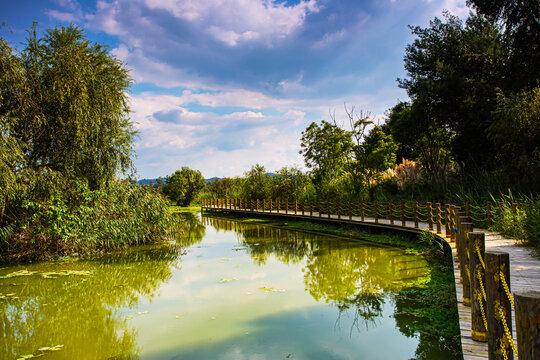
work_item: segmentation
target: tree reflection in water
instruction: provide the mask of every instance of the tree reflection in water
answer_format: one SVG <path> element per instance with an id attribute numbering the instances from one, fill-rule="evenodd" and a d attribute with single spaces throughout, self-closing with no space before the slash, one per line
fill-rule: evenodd
<path id="1" fill-rule="evenodd" d="M 217 229 L 236 231 L 241 242 L 246 245 L 252 257 L 260 264 L 264 264 L 271 255 L 284 263 L 304 263 L 304 286 L 315 300 L 335 304 L 341 312 L 355 307 L 359 319 L 368 324 L 375 325 L 375 320 L 382 315 L 382 306 L 389 293 L 395 293 L 427 273 L 427 263 L 422 257 L 405 254 L 403 250 L 365 243 L 349 241 L 334 237 L 301 232 L 262 225 L 247 224 L 214 217 L 204 217 L 205 221 Z"/>
<path id="2" fill-rule="evenodd" d="M 9 268 L 10 273 L 21 270 L 37 273 L 27 276 L 0 279 L 0 294 L 15 293 L 18 299 L 0 301 L 0 359 L 15 359 L 24 354 L 39 354 L 39 348 L 63 345 L 62 350 L 54 353 L 54 359 L 103 359 L 112 358 L 131 359 L 138 358 L 140 350 L 136 343 L 137 332 L 120 309 L 134 309 L 143 298 L 152 298 L 163 282 L 168 281 L 171 276 L 170 264 L 178 258 L 181 249 L 174 245 L 140 247 L 129 251 L 105 255 L 95 260 L 84 260 L 33 264 Z M 3 270 L 0 275 L 7 275 Z"/>
<path id="3" fill-rule="evenodd" d="M 315 300 L 333 304 L 339 309 L 338 323 L 342 315 L 350 310 L 354 311 L 353 329 L 359 329 L 360 322 L 366 327 L 377 327 L 377 321 L 383 314 L 383 306 L 386 301 L 392 301 L 394 305 L 394 315 L 397 327 L 406 337 L 419 337 L 419 343 L 416 353 L 419 359 L 437 358 L 437 354 L 444 352 L 451 348 L 457 360 L 460 353 L 460 347 L 451 331 L 437 338 L 420 330 L 422 323 L 429 322 L 428 318 L 407 311 L 412 307 L 427 306 L 421 301 L 422 291 L 402 292 L 403 289 L 414 289 L 417 284 L 431 281 L 431 268 L 423 256 L 407 253 L 403 249 L 359 241 L 351 241 L 329 235 L 313 234 L 264 225 L 244 223 L 218 217 L 204 216 L 203 221 L 219 230 L 236 231 L 239 241 L 243 243 L 258 264 L 263 264 L 272 256 L 284 263 L 304 264 L 304 287 Z M 444 304 L 451 308 L 456 306 L 453 297 Z M 435 310 L 439 307 L 435 304 L 430 304 Z M 457 322 L 457 318 L 449 320 Z"/>

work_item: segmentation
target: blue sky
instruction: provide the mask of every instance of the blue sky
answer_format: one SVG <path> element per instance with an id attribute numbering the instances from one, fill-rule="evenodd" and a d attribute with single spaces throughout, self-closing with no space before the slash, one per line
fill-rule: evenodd
<path id="1" fill-rule="evenodd" d="M 132 117 L 140 134 L 136 146 L 138 175 L 142 178 L 165 176 L 184 165 L 201 170 L 205 177 L 241 175 L 257 162 L 271 172 L 290 164 L 303 167 L 303 159 L 299 154 L 301 133 L 312 121 L 329 120 L 329 112 L 335 112 L 337 121 L 344 120 L 344 103 L 358 110 L 369 111 L 377 121 L 383 121 L 385 112 L 400 100 L 407 100 L 407 94 L 397 86 L 396 79 L 404 76 L 403 59 L 406 45 L 413 40 L 407 25 L 426 26 L 433 17 L 440 16 L 444 8 L 464 19 L 468 13 L 464 0 L 156 0 L 0 0 L 0 20 L 10 27 L 0 29 L 0 35 L 17 46 L 25 39 L 25 31 L 36 20 L 40 30 L 72 22 L 83 28 L 90 40 L 109 45 L 112 53 L 126 64 L 136 82 L 130 94 Z"/>

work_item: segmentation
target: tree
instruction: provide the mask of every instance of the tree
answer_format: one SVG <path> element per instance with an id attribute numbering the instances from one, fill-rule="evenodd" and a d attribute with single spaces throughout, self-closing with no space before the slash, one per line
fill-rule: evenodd
<path id="1" fill-rule="evenodd" d="M 206 191 L 218 197 L 218 198 L 227 197 L 233 192 L 234 188 L 234 179 L 229 177 L 225 177 L 222 179 L 216 179 L 206 184 Z"/>
<path id="2" fill-rule="evenodd" d="M 177 170 L 173 175 L 165 177 L 165 183 L 163 187 L 163 193 L 176 203 L 179 206 L 188 206 L 205 186 L 205 180 L 200 171 L 191 169 L 188 167 L 182 167 L 181 170 Z"/>
<path id="3" fill-rule="evenodd" d="M 270 197 L 271 180 L 271 176 L 267 172 L 264 166 L 257 164 L 252 166 L 252 168 L 244 174 L 245 178 L 242 191 L 245 198 L 250 199 L 264 199 Z"/>
<path id="4" fill-rule="evenodd" d="M 354 142 L 350 156 L 347 160 L 346 170 L 350 173 L 352 180 L 352 185 L 355 196 L 359 196 L 364 189 L 368 189 L 371 197 L 371 190 L 379 179 L 381 172 L 391 167 L 395 164 L 397 146 L 394 142 L 391 134 L 385 134 L 379 126 L 374 126 L 374 122 L 371 119 L 370 113 L 361 111 L 356 115 L 354 107 L 349 110 L 345 105 L 345 109 L 349 122 L 351 136 Z M 368 131 L 369 126 L 373 127 Z"/>
<path id="5" fill-rule="evenodd" d="M 427 28 L 411 27 L 413 34 L 418 37 L 413 43 L 407 46 L 404 60 L 408 78 L 398 80 L 401 87 L 407 90 L 413 104 L 419 105 L 435 129 L 439 129 L 452 135 L 448 149 L 460 164 L 488 167 L 494 160 L 493 143 L 487 138 L 486 131 L 493 119 L 491 115 L 496 103 L 496 88 L 504 85 L 505 73 L 504 63 L 508 55 L 508 49 L 497 26 L 481 16 L 472 15 L 464 24 L 456 17 L 446 13 L 444 22 L 436 17 Z"/>
<path id="6" fill-rule="evenodd" d="M 272 178 L 272 198 L 286 200 L 295 200 L 300 198 L 305 194 L 305 189 L 309 182 L 309 178 L 297 167 L 289 167 L 285 166 L 276 172 Z"/>
<path id="7" fill-rule="evenodd" d="M 504 175 L 508 176 L 507 183 L 521 184 L 524 189 L 528 189 L 534 192 L 540 191 L 540 186 L 537 178 L 540 171 L 540 85 L 530 91 L 524 91 L 509 97 L 499 93 L 497 109 L 494 114 L 495 119 L 488 129 L 488 136 L 492 139 L 498 150 L 497 155 Z"/>
<path id="8" fill-rule="evenodd" d="M 24 151 L 24 165 L 17 167 L 17 171 L 29 168 L 37 173 L 52 171 L 60 173 L 63 177 L 87 180 L 92 189 L 99 188 L 115 177 L 119 171 L 125 173 L 132 168 L 133 143 L 136 132 L 130 120 L 127 93 L 132 81 L 124 64 L 110 54 L 107 47 L 89 42 L 81 30 L 74 25 L 47 30 L 44 37 L 38 38 L 35 24 L 28 37 L 24 50 L 17 54 L 4 39 L 0 39 L 0 88 L 1 92 L 0 115 L 3 128 L 9 126 L 9 135 Z"/>
<path id="9" fill-rule="evenodd" d="M 506 39 L 511 49 L 506 66 L 506 87 L 514 92 L 524 89 L 528 90 L 536 86 L 539 75 L 540 63 L 540 2 L 537 0 L 523 0 L 519 1 L 511 0 L 470 0 L 466 2 L 475 8 L 478 13 L 486 17 L 494 24 L 500 23 L 504 29 Z"/>
<path id="10" fill-rule="evenodd" d="M 353 145 L 350 133 L 336 125 L 323 120 L 320 126 L 313 121 L 302 133 L 300 154 L 303 155 L 306 166 L 312 170 L 314 184 L 317 187 L 322 183 L 328 180 L 338 173 L 343 171 L 345 167 Z"/>
<path id="11" fill-rule="evenodd" d="M 434 118 L 424 104 L 418 99 L 412 103 L 400 102 L 390 110 L 386 124 L 394 138 L 405 150 L 408 154 L 409 159 L 418 160 L 422 165 L 426 172 L 426 177 L 431 181 L 441 184 L 445 184 L 445 176 L 453 160 L 450 151 L 450 145 L 452 138 L 452 133 L 445 128 L 439 126 Z"/>

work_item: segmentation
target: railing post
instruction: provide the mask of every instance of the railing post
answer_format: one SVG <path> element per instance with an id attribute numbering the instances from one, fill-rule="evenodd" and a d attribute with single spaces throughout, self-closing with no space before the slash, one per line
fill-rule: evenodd
<path id="1" fill-rule="evenodd" d="M 328 200 L 326 201 L 327 213 L 327 217 L 330 218 L 331 216 L 331 212 L 330 201 Z"/>
<path id="2" fill-rule="evenodd" d="M 305 213 L 305 211 L 306 199 L 305 201 L 305 198 L 302 202 L 301 207 L 301 211 L 303 217 Z"/>
<path id="3" fill-rule="evenodd" d="M 393 226 L 394 222 L 394 204 L 392 203 L 390 203 L 390 222 Z"/>
<path id="4" fill-rule="evenodd" d="M 269 212 L 272 213 L 272 200 L 270 197 L 269 202 Z"/>
<path id="5" fill-rule="evenodd" d="M 433 215 L 432 211 L 433 211 L 432 207 L 432 203 L 430 202 L 427 203 L 428 215 L 428 228 L 429 230 L 433 230 Z"/>
<path id="6" fill-rule="evenodd" d="M 341 219 L 341 205 L 339 200 L 336 200 L 335 203 L 335 209 L 337 213 L 338 219 Z"/>
<path id="7" fill-rule="evenodd" d="M 418 202 L 416 201 L 414 205 L 414 228 L 418 228 Z"/>
<path id="8" fill-rule="evenodd" d="M 313 215 L 313 201 L 311 200 L 310 199 L 309 204 L 310 216 L 311 218 Z"/>
<path id="9" fill-rule="evenodd" d="M 378 209 L 378 202 L 376 199 L 374 203 L 375 217 L 375 223 L 378 223 L 379 218 Z"/>
<path id="10" fill-rule="evenodd" d="M 456 241 L 457 219 L 456 211 L 460 211 L 458 210 L 460 209 L 456 210 L 456 206 L 452 205 L 450 205 L 450 239 L 451 243 Z"/>
<path id="11" fill-rule="evenodd" d="M 386 218 L 389 219 L 390 217 L 390 207 L 388 199 L 386 202 Z"/>
<path id="12" fill-rule="evenodd" d="M 288 202 L 288 197 L 285 201 L 285 214 L 288 214 L 288 207 L 289 209 Z"/>
<path id="13" fill-rule="evenodd" d="M 364 222 L 365 218 L 365 212 L 364 203 L 362 200 L 361 205 L 361 221 Z"/>
<path id="14" fill-rule="evenodd" d="M 266 210 L 266 199 L 263 199 L 263 212 L 267 211 Z"/>
<path id="15" fill-rule="evenodd" d="M 403 228 L 405 226 L 406 226 L 405 208 L 405 203 L 403 200 L 401 203 L 401 220 Z"/>
<path id="16" fill-rule="evenodd" d="M 473 340 L 481 342 L 487 342 L 487 320 L 485 312 L 486 307 L 485 290 L 484 284 L 485 280 L 483 265 L 483 256 L 485 249 L 485 234 L 481 232 L 471 232 L 469 235 L 469 244 L 470 264 L 469 268 L 471 277 L 471 288 L 470 292 L 471 304 L 471 320 L 472 324 L 471 329 L 471 336 Z"/>
<path id="17" fill-rule="evenodd" d="M 460 250 L 461 248 L 461 254 L 460 272 L 462 281 L 463 293 L 463 305 L 467 306 L 471 306 L 470 288 L 471 278 L 470 270 L 469 269 L 470 265 L 469 242 L 469 233 L 473 231 L 473 223 L 462 223 L 462 232 Z"/>
<path id="18" fill-rule="evenodd" d="M 256 212 L 259 212 L 259 199 L 256 199 Z"/>
<path id="19" fill-rule="evenodd" d="M 318 209 L 319 217 L 322 217 L 322 204 L 320 200 L 318 200 Z"/>
<path id="20" fill-rule="evenodd" d="M 442 232 L 442 224 L 441 209 L 441 205 L 442 204 L 438 203 L 436 205 L 437 211 L 436 209 L 437 217 L 437 234 L 441 234 Z"/>
<path id="21" fill-rule="evenodd" d="M 296 198 L 295 201 L 295 205 L 294 214 L 297 215 L 298 209 L 298 203 Z"/>
<path id="22" fill-rule="evenodd" d="M 352 220 L 352 207 L 350 199 L 347 203 L 348 209 L 349 220 Z"/>
<path id="23" fill-rule="evenodd" d="M 451 228 L 452 230 L 451 223 L 451 217 L 450 204 L 446 204 L 445 209 L 446 218 L 445 223 L 445 237 L 447 238 L 451 238 Z"/>
<path id="24" fill-rule="evenodd" d="M 529 291 L 524 291 L 516 292 L 514 296 L 515 302 L 515 310 L 518 350 L 519 360 L 536 360 L 540 358 L 540 291 L 534 290 Z"/>
<path id="25" fill-rule="evenodd" d="M 276 207 L 276 211 L 279 215 L 281 208 L 280 201 L 279 199 L 275 200 L 277 201 Z"/>
<path id="26" fill-rule="evenodd" d="M 513 351 L 505 332 L 505 326 L 510 330 L 512 322 L 511 319 L 510 287 L 509 254 L 504 252 L 485 252 L 485 259 L 486 271 L 485 275 L 487 300 L 486 303 L 486 312 L 488 324 L 488 358 L 496 360 L 513 360 Z"/>

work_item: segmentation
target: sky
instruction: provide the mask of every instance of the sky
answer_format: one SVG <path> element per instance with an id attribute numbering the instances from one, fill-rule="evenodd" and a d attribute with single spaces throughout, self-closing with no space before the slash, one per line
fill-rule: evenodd
<path id="1" fill-rule="evenodd" d="M 108 45 L 111 53 L 125 64 L 135 82 L 129 95 L 132 120 L 140 134 L 135 145 L 137 175 L 143 179 L 169 175 L 184 166 L 200 170 L 205 178 L 242 175 L 258 162 L 271 172 L 286 166 L 305 166 L 299 153 L 301 133 L 312 121 L 331 120 L 330 113 L 335 113 L 336 122 L 346 124 L 345 106 L 370 113 L 375 121 L 383 123 L 386 111 L 400 101 L 408 100 L 406 92 L 398 87 L 396 79 L 405 77 L 403 58 L 406 46 L 414 40 L 407 25 L 427 26 L 434 17 L 441 17 L 445 9 L 465 20 L 469 11 L 463 0 L 41 0 L 0 0 L 0 22 L 7 24 L 0 29 L 0 36 L 20 48 L 33 21 L 37 21 L 39 31 L 72 23 L 84 29 L 89 40 Z"/>

